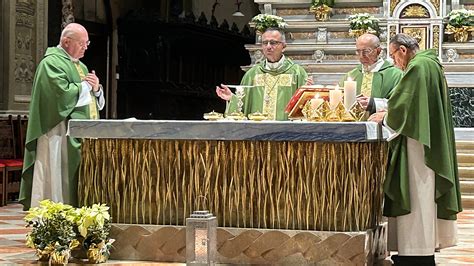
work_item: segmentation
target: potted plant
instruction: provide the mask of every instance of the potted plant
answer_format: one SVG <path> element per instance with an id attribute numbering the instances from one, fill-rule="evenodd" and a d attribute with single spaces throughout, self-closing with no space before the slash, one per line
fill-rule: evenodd
<path id="1" fill-rule="evenodd" d="M 95 204 L 91 207 L 83 207 L 79 209 L 73 208 L 72 206 L 60 203 L 55 203 L 49 200 L 42 200 L 39 207 L 30 208 L 24 219 L 27 223 L 27 227 L 32 227 L 31 232 L 27 234 L 26 245 L 36 250 L 36 254 L 41 261 L 48 261 L 52 264 L 66 264 L 71 256 L 71 251 L 77 247 L 81 247 L 87 251 L 88 257 L 90 262 L 97 263 L 105 262 L 109 257 L 109 253 L 113 240 L 108 238 L 110 230 L 110 216 L 108 212 L 109 207 L 103 204 Z"/>
<path id="2" fill-rule="evenodd" d="M 474 25 L 474 11 L 470 10 L 462 9 L 453 10 L 448 14 L 447 18 L 447 22 L 446 33 L 454 35 L 454 40 L 457 42 L 466 42 L 469 36 L 468 31 L 473 31 Z"/>
<path id="3" fill-rule="evenodd" d="M 312 0 L 311 6 L 309 11 L 315 15 L 315 19 L 318 21 L 327 21 L 331 12 L 332 8 L 330 8 L 334 6 L 334 0 Z"/>
<path id="4" fill-rule="evenodd" d="M 111 229 L 110 220 L 110 216 L 108 212 L 109 208 L 104 204 L 93 204 L 92 207 L 83 207 L 77 210 L 77 217 L 80 217 L 77 221 L 78 230 L 83 239 L 82 240 L 82 245 L 85 250 L 87 250 L 87 256 L 90 263 L 101 263 L 106 262 L 110 254 L 111 243 L 112 244 L 114 240 L 108 238 Z"/>
<path id="5" fill-rule="evenodd" d="M 277 16 L 268 14 L 258 14 L 252 18 L 251 22 L 255 23 L 255 28 L 258 33 L 261 34 L 268 28 L 276 28 L 283 29 L 287 27 L 287 24 L 282 17 Z"/>
<path id="6" fill-rule="evenodd" d="M 286 28 L 288 24 L 285 22 L 283 18 L 278 16 L 267 14 L 258 14 L 252 18 L 251 22 L 254 23 L 256 31 L 256 43 L 260 43 L 261 41 L 261 36 L 266 29 L 269 28 L 275 28 L 282 29 Z"/>
<path id="7" fill-rule="evenodd" d="M 348 17 L 349 22 L 350 20 L 350 25 L 349 34 L 354 37 L 356 38 L 366 33 L 370 33 L 378 36 L 379 34 L 379 29 L 380 31 L 379 24 L 380 20 L 376 18 L 372 15 L 368 13 L 357 13 L 359 14 L 352 15 Z"/>
<path id="8" fill-rule="evenodd" d="M 76 214 L 75 209 L 71 206 L 60 203 L 55 203 L 49 200 L 44 200 L 40 202 L 40 206 L 30 209 L 24 219 L 27 223 L 27 227 L 32 227 L 32 231 L 27 234 L 26 246 L 36 249 L 36 255 L 43 261 L 48 261 L 53 264 L 66 264 L 70 258 L 71 250 L 79 245 L 77 238 L 77 227 L 75 226 Z"/>

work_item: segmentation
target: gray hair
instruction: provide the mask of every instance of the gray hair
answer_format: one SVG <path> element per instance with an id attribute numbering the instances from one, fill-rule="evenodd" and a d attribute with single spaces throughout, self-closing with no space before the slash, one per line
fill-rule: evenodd
<path id="1" fill-rule="evenodd" d="M 284 43 L 286 43 L 286 41 L 285 32 L 280 28 L 272 27 L 268 27 L 270 28 L 265 29 L 264 34 L 265 32 L 274 31 L 278 31 L 280 33 L 281 37 L 281 41 Z"/>
<path id="2" fill-rule="evenodd" d="M 416 51 L 419 49 L 419 45 L 416 39 L 406 34 L 400 33 L 391 38 L 390 43 L 397 46 L 397 48 L 401 46 L 402 45 L 409 49 L 409 50 Z"/>

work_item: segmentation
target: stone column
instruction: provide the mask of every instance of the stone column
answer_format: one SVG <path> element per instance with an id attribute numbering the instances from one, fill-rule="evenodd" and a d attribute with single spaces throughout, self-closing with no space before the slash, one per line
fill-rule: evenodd
<path id="1" fill-rule="evenodd" d="M 1 0 L 1 7 L 0 14 L 2 15 L 0 37 L 1 41 L 0 74 L 0 114 L 26 114 L 28 111 L 28 106 L 31 99 L 31 89 L 35 71 L 37 65 L 43 56 L 47 46 L 47 12 L 48 0 Z"/>

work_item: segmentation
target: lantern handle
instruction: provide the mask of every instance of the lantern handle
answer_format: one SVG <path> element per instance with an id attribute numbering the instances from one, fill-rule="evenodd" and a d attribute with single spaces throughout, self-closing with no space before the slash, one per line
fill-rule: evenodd
<path id="1" fill-rule="evenodd" d="M 202 204 L 202 207 L 205 208 L 205 209 L 210 211 L 207 204 L 207 200 L 208 200 L 206 195 L 208 195 L 206 194 L 204 195 L 200 195 L 199 194 L 198 199 L 203 198 L 204 200 L 203 199 L 204 204 Z M 199 208 L 199 203 L 198 206 Z"/>

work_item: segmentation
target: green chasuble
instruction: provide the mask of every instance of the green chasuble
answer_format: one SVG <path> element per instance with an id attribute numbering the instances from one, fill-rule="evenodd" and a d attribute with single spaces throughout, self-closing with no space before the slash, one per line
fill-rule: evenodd
<path id="1" fill-rule="evenodd" d="M 294 63 L 294 62 L 286 57 L 281 67 L 276 70 L 271 70 L 265 69 L 265 62 L 259 63 L 248 70 L 242 79 L 241 85 L 254 86 L 256 87 L 245 88 L 245 96 L 243 100 L 242 112 L 246 115 L 256 112 L 267 113 L 270 120 L 287 120 L 289 116 L 283 111 L 297 89 L 306 83 L 307 74 L 303 67 Z M 238 99 L 234 94 L 225 113 L 229 114 L 238 110 Z"/>
<path id="2" fill-rule="evenodd" d="M 409 63 L 402 79 L 393 92 L 388 102 L 388 111 L 386 119 L 387 125 L 401 135 L 390 142 L 390 159 L 384 186 L 385 196 L 384 215 L 392 217 L 409 214 L 411 210 L 410 203 L 408 166 L 407 137 L 417 140 L 424 146 L 424 153 L 425 165 L 435 172 L 435 200 L 437 204 L 437 215 L 439 219 L 455 220 L 457 212 L 462 212 L 460 194 L 452 114 L 449 94 L 447 85 L 442 67 L 434 50 L 419 51 Z"/>
<path id="3" fill-rule="evenodd" d="M 382 66 L 378 71 L 373 73 L 372 88 L 371 93 L 371 97 L 378 98 L 388 98 L 390 91 L 395 87 L 402 77 L 403 73 L 402 71 L 386 60 L 385 59 Z M 363 79 L 362 65 L 358 65 L 357 67 L 347 73 L 339 82 L 339 86 L 342 87 L 344 86 L 343 82 L 349 77 L 357 82 L 357 88 L 356 92 L 358 96 L 361 92 L 361 87 Z"/>
<path id="4" fill-rule="evenodd" d="M 78 71 L 65 51 L 56 47 L 52 47 L 47 49 L 44 57 L 38 65 L 33 83 L 31 101 L 29 108 L 29 120 L 25 144 L 25 151 L 22 177 L 19 200 L 24 206 L 25 210 L 29 209 L 31 202 L 33 172 L 36 155 L 37 142 L 38 138 L 52 129 L 61 122 L 72 118 L 77 119 L 89 119 L 89 106 L 75 107 L 78 100 L 80 91 L 82 87 L 81 80 Z M 68 170 L 70 189 L 69 193 L 74 202 L 70 203 L 77 206 L 77 173 L 80 162 L 80 142 L 76 139 L 68 137 Z M 84 73 L 88 73 L 86 66 L 80 63 L 82 69 Z"/>

